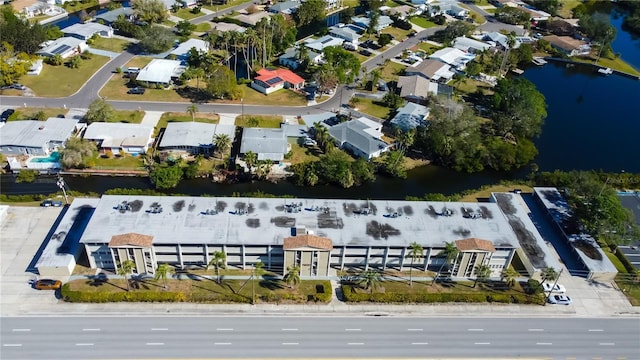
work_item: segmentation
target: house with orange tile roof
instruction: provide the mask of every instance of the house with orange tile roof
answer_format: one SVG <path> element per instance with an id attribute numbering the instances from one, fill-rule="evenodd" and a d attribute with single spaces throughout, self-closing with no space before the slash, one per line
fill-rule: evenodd
<path id="1" fill-rule="evenodd" d="M 288 69 L 279 69 L 271 70 L 264 68 L 257 71 L 258 76 L 255 77 L 251 84 L 252 88 L 266 95 L 281 89 L 300 89 L 304 87 L 305 80 L 301 77 Z"/>

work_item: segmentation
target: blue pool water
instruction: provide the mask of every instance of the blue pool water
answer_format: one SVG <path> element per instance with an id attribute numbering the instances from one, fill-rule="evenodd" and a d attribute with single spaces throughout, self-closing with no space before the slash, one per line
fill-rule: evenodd
<path id="1" fill-rule="evenodd" d="M 47 157 L 40 157 L 33 158 L 29 161 L 31 162 L 38 163 L 52 163 L 58 162 L 60 158 L 60 154 L 56 151 L 57 152 L 53 152 Z"/>

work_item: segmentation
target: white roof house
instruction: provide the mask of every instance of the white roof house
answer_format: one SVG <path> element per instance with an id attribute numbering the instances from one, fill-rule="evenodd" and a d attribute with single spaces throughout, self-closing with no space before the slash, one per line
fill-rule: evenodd
<path id="1" fill-rule="evenodd" d="M 376 31 L 380 31 L 393 24 L 393 20 L 389 16 L 383 15 L 378 18 L 378 23 L 376 27 Z M 369 17 L 363 16 L 358 16 L 356 17 L 352 17 L 351 19 L 354 24 L 365 29 L 368 28 L 371 20 Z"/>
<path id="2" fill-rule="evenodd" d="M 417 104 L 409 102 L 402 107 L 398 109 L 395 117 L 391 120 L 391 124 L 395 127 L 397 127 L 404 131 L 414 129 L 420 126 L 425 125 L 425 120 L 429 113 L 429 109 L 422 105 Z"/>
<path id="3" fill-rule="evenodd" d="M 339 38 L 357 45 L 364 31 L 365 30 L 354 25 L 346 24 L 348 25 L 340 24 L 335 25 L 329 28 L 329 34 L 335 37 Z"/>
<path id="4" fill-rule="evenodd" d="M 419 63 L 414 66 L 410 66 L 405 69 L 405 73 L 408 75 L 417 75 L 422 76 L 433 81 L 441 82 L 445 83 L 449 81 L 453 77 L 454 73 L 451 69 L 451 66 L 438 60 L 434 59 L 427 59 Z"/>
<path id="5" fill-rule="evenodd" d="M 78 123 L 78 119 L 56 118 L 50 118 L 45 121 L 30 120 L 16 121 L 12 121 L 5 124 L 0 131 L 0 153 L 7 155 L 46 155 L 57 148 L 62 146 L 67 139 L 72 136 L 76 129 Z"/>
<path id="6" fill-rule="evenodd" d="M 369 119 L 365 117 L 360 118 L 340 123 L 329 128 L 329 133 L 338 145 L 338 146 L 347 150 L 359 157 L 362 157 L 368 160 L 379 156 L 384 152 L 389 150 L 390 145 L 381 140 L 382 134 L 382 124 Z"/>
<path id="7" fill-rule="evenodd" d="M 264 18 L 269 18 L 272 14 L 264 11 L 260 11 L 252 14 L 241 14 L 234 17 L 234 18 L 238 20 L 244 24 L 251 26 L 254 26 Z"/>
<path id="8" fill-rule="evenodd" d="M 173 78 L 179 77 L 184 71 L 184 67 L 182 66 L 180 61 L 163 59 L 153 59 L 153 60 L 142 69 L 141 69 L 136 78 L 137 81 L 162 84 L 170 84 Z"/>
<path id="9" fill-rule="evenodd" d="M 455 39 L 453 45 L 454 48 L 467 52 L 474 53 L 478 53 L 490 48 L 492 46 L 484 42 L 462 36 Z"/>
<path id="10" fill-rule="evenodd" d="M 188 55 L 192 48 L 195 48 L 198 52 L 203 53 L 208 52 L 209 48 L 208 44 L 206 41 L 198 39 L 189 39 L 181 44 L 169 53 L 178 57 L 178 59 L 185 60 L 188 56 Z"/>
<path id="11" fill-rule="evenodd" d="M 128 20 L 132 18 L 134 14 L 134 10 L 130 7 L 121 7 L 95 16 L 96 20 L 101 21 L 107 24 L 110 24 L 116 21 L 121 16 Z"/>
<path id="12" fill-rule="evenodd" d="M 64 59 L 75 55 L 84 52 L 88 47 L 85 41 L 74 37 L 63 37 L 53 41 L 49 43 L 43 48 L 35 53 L 48 57 L 52 57 L 56 55 L 60 55 Z"/>
<path id="13" fill-rule="evenodd" d="M 294 70 L 296 69 L 303 63 L 304 59 L 299 59 L 299 49 L 295 47 L 290 47 L 292 48 L 287 49 L 283 54 L 278 57 L 279 64 L 290 68 Z M 319 64 L 322 60 L 323 54 L 318 52 L 312 51 L 308 51 L 307 54 L 309 58 L 310 63 L 315 64 Z"/>
<path id="14" fill-rule="evenodd" d="M 169 122 L 167 126 L 158 148 L 160 150 L 165 150 L 184 151 L 192 154 L 209 153 L 213 149 L 215 136 L 219 134 L 226 134 L 232 141 L 235 136 L 235 125 L 225 125 L 196 122 Z"/>
<path id="15" fill-rule="evenodd" d="M 85 139 L 97 142 L 99 146 L 102 150 L 108 150 L 117 151 L 122 150 L 131 154 L 136 154 L 146 152 L 151 141 L 151 136 L 153 131 L 153 127 L 139 124 L 95 122 L 88 126 L 83 136 Z"/>
<path id="16" fill-rule="evenodd" d="M 447 47 L 439 50 L 430 55 L 429 58 L 438 60 L 444 63 L 448 64 L 452 66 L 459 66 L 462 62 L 467 63 L 463 61 L 470 56 L 461 50 L 454 48 Z"/>
<path id="17" fill-rule="evenodd" d="M 109 26 L 105 25 L 95 22 L 91 22 L 87 23 L 78 23 L 62 29 L 64 36 L 74 37 L 83 40 L 88 40 L 95 34 L 105 37 L 110 38 L 113 34 L 113 29 Z"/>
<path id="18" fill-rule="evenodd" d="M 222 32 L 236 31 L 237 32 L 243 33 L 248 29 L 244 27 L 236 24 L 231 23 L 220 22 L 216 23 L 212 23 L 211 31 Z"/>
<path id="19" fill-rule="evenodd" d="M 281 128 L 277 129 L 269 128 L 244 128 L 243 130 L 240 153 L 244 154 L 250 151 L 257 154 L 258 160 L 271 160 L 275 162 L 278 162 L 283 160 L 286 153 L 290 150 L 290 146 L 287 141 L 285 130 Z"/>
<path id="20" fill-rule="evenodd" d="M 318 39 L 312 40 L 305 40 L 305 44 L 308 48 L 316 51 L 321 52 L 326 48 L 332 46 L 341 46 L 345 40 L 341 38 L 334 37 L 330 35 L 326 35 Z"/>

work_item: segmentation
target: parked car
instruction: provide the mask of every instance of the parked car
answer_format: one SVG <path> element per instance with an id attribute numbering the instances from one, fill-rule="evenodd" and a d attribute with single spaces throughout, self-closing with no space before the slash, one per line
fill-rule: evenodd
<path id="1" fill-rule="evenodd" d="M 545 283 L 542 285 L 544 292 L 564 293 L 566 292 L 566 290 L 564 286 L 559 284 L 554 284 L 556 285 L 549 283 Z"/>
<path id="2" fill-rule="evenodd" d="M 46 200 L 44 200 L 40 205 L 40 206 L 45 207 L 60 207 L 64 204 L 61 201 L 48 199 Z"/>
<path id="3" fill-rule="evenodd" d="M 308 146 L 316 146 L 317 144 L 318 143 L 314 140 L 310 138 L 305 138 L 303 144 L 303 145 Z"/>
<path id="4" fill-rule="evenodd" d="M 548 302 L 548 303 L 552 304 L 569 305 L 573 302 L 572 301 L 570 297 L 565 295 L 553 295 L 549 297 Z"/>
<path id="5" fill-rule="evenodd" d="M 367 50 L 363 49 L 362 48 L 359 52 L 361 55 L 366 56 L 371 56 L 373 53 Z"/>
<path id="6" fill-rule="evenodd" d="M 129 89 L 127 93 L 130 94 L 140 94 L 140 95 L 144 94 L 146 90 L 142 87 L 135 87 L 130 89 Z"/>
<path id="7" fill-rule="evenodd" d="M 15 113 L 15 110 L 13 109 L 6 109 L 0 116 L 0 121 L 2 122 L 6 122 L 9 118 L 9 117 Z"/>
<path id="8" fill-rule="evenodd" d="M 56 290 L 61 288 L 62 284 L 62 282 L 58 280 L 48 279 L 40 279 L 35 282 L 34 287 L 39 290 Z"/>
<path id="9" fill-rule="evenodd" d="M 17 83 L 15 84 L 10 85 L 10 88 L 20 90 L 25 90 L 27 89 L 26 86 Z"/>

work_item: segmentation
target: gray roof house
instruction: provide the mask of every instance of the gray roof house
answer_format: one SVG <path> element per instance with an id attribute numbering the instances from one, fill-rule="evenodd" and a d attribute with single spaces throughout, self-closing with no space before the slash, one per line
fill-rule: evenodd
<path id="1" fill-rule="evenodd" d="M 186 41 L 181 43 L 174 49 L 170 53 L 170 55 L 174 55 L 180 60 L 186 61 L 189 55 L 192 48 L 194 48 L 200 53 L 207 53 L 209 49 L 209 45 L 206 41 L 199 39 L 189 39 Z"/>
<path id="2" fill-rule="evenodd" d="M 7 122 L 1 129 L 0 134 L 0 153 L 7 155 L 47 155 L 58 148 L 63 146 L 65 141 L 75 133 L 78 123 L 78 119 L 56 118 L 50 118 L 46 121 L 28 120 Z"/>
<path id="3" fill-rule="evenodd" d="M 390 121 L 393 126 L 399 128 L 404 131 L 414 129 L 426 123 L 426 119 L 429 114 L 429 109 L 422 105 L 416 104 L 411 102 L 407 102 L 403 107 L 398 109 L 397 113 L 391 121 Z"/>
<path id="4" fill-rule="evenodd" d="M 381 133 L 382 125 L 365 117 L 360 118 L 344 122 L 336 125 L 329 128 L 329 133 L 339 147 L 351 152 L 356 156 L 364 158 L 368 160 L 379 156 L 384 152 L 389 151 L 390 145 L 381 140 L 382 132 Z"/>
<path id="5" fill-rule="evenodd" d="M 380 31 L 393 24 L 393 20 L 389 16 L 383 15 L 379 17 L 377 26 L 376 27 L 376 31 Z M 365 29 L 369 27 L 370 19 L 369 17 L 360 16 L 356 17 L 352 17 L 351 20 L 355 25 Z"/>
<path id="6" fill-rule="evenodd" d="M 88 140 L 95 141 L 101 151 L 109 151 L 118 152 L 122 150 L 127 153 L 135 155 L 146 152 L 151 142 L 153 127 L 139 124 L 95 122 L 88 126 L 84 134 L 83 138 Z"/>
<path id="7" fill-rule="evenodd" d="M 401 89 L 400 96 L 406 100 L 417 103 L 421 103 L 425 102 L 429 94 L 438 95 L 438 82 L 433 82 L 421 76 L 415 75 L 410 76 L 399 76 L 397 87 Z"/>
<path id="8" fill-rule="evenodd" d="M 329 33 L 331 36 L 339 38 L 345 41 L 347 41 L 357 45 L 364 31 L 365 30 L 353 25 L 336 24 L 338 25 L 333 26 L 329 28 Z"/>
<path id="9" fill-rule="evenodd" d="M 63 37 L 50 42 L 47 42 L 45 46 L 40 50 L 36 52 L 36 54 L 47 57 L 53 57 L 56 55 L 60 55 L 64 59 L 81 53 L 85 51 L 88 47 L 87 43 L 83 40 L 73 37 Z"/>
<path id="10" fill-rule="evenodd" d="M 264 18 L 269 18 L 272 14 L 269 13 L 264 11 L 260 11 L 252 14 L 240 14 L 234 17 L 234 18 L 238 20 L 244 24 L 250 26 L 254 26 Z"/>
<path id="11" fill-rule="evenodd" d="M 410 66 L 405 69 L 405 73 L 408 75 L 418 75 L 434 81 L 446 83 L 453 77 L 454 73 L 451 69 L 450 65 L 444 63 L 438 60 L 432 59 L 427 59 L 419 63 L 414 66 Z"/>
<path id="12" fill-rule="evenodd" d="M 244 154 L 250 151 L 257 154 L 258 160 L 270 160 L 276 162 L 280 162 L 284 160 L 284 155 L 290 151 L 290 144 L 288 143 L 286 133 L 284 129 L 262 128 L 244 128 L 243 131 L 240 149 L 240 153 Z"/>
<path id="13" fill-rule="evenodd" d="M 235 134 L 235 125 L 225 125 L 196 122 L 169 122 L 167 126 L 157 150 L 164 151 L 175 151 L 186 152 L 193 155 L 198 154 L 210 154 L 214 147 L 214 137 L 219 134 L 225 134 L 233 141 Z"/>
<path id="14" fill-rule="evenodd" d="M 176 60 L 158 59 L 153 59 L 153 60 L 142 69 L 141 69 L 136 78 L 137 82 L 142 82 L 148 85 L 157 84 L 167 86 L 171 84 L 172 80 L 179 77 L 185 69 L 181 64 L 181 62 Z"/>
<path id="15" fill-rule="evenodd" d="M 94 34 L 104 37 L 109 38 L 113 35 L 113 29 L 109 26 L 105 25 L 95 22 L 90 22 L 88 23 L 78 23 L 62 29 L 64 36 L 73 37 L 77 38 L 81 40 L 87 40 L 91 38 Z"/>
<path id="16" fill-rule="evenodd" d="M 272 13 L 280 13 L 290 15 L 301 5 L 300 1 L 283 1 L 285 2 L 280 2 L 276 3 L 270 7 L 269 7 L 268 11 Z"/>
<path id="17" fill-rule="evenodd" d="M 294 70 L 298 68 L 302 63 L 302 59 L 299 59 L 299 49 L 292 47 L 284 51 L 286 52 L 279 57 L 279 64 L 290 68 Z M 310 50 L 307 52 L 311 64 L 319 64 L 323 57 L 322 53 Z"/>
<path id="18" fill-rule="evenodd" d="M 342 38 L 335 37 L 331 35 L 325 35 L 320 38 L 316 39 L 308 39 L 304 41 L 305 46 L 310 49 L 314 50 L 318 52 L 322 52 L 326 48 L 332 46 L 340 46 L 346 41 Z"/>
<path id="19" fill-rule="evenodd" d="M 474 53 L 479 53 L 491 47 L 492 46 L 487 43 L 463 36 L 462 36 L 455 39 L 453 45 L 454 48 L 467 52 Z"/>
<path id="20" fill-rule="evenodd" d="M 96 21 L 109 25 L 116 21 L 121 16 L 128 20 L 132 19 L 134 14 L 134 10 L 130 7 L 121 7 L 95 16 Z"/>

